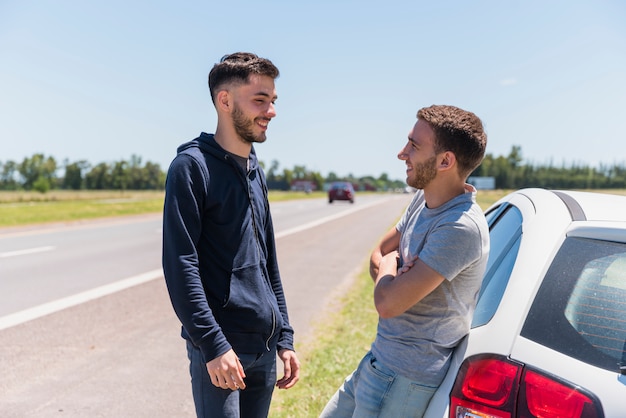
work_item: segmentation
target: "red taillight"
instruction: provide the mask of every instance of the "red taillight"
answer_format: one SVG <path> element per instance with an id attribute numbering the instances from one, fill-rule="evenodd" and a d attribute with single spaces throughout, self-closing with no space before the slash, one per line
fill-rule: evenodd
<path id="1" fill-rule="evenodd" d="M 559 380 L 532 370 L 526 370 L 525 366 L 500 356 L 490 355 L 481 355 L 466 359 L 460 369 L 450 396 L 450 418 L 471 418 L 522 417 L 526 418 L 537 417 L 556 417 L 560 418 L 573 417 L 599 418 L 603 416 L 599 402 L 590 394 L 581 389 Z"/>
<path id="2" fill-rule="evenodd" d="M 529 370 L 524 373 L 519 403 L 521 416 L 542 417 L 576 418 L 581 417 L 593 418 L 598 417 L 597 409 L 592 398 L 571 385 L 559 382 L 549 377 Z"/>
<path id="3" fill-rule="evenodd" d="M 510 417 L 514 409 L 522 369 L 522 365 L 500 358 L 480 356 L 468 359 L 462 365 L 451 394 L 450 418 L 470 417 Z"/>
<path id="4" fill-rule="evenodd" d="M 462 389 L 463 393 L 467 398 L 479 401 L 488 405 L 498 407 L 504 405 L 511 395 L 511 392 L 516 384 L 519 376 L 520 366 L 501 361 L 494 359 L 485 359 L 469 365 Z"/>

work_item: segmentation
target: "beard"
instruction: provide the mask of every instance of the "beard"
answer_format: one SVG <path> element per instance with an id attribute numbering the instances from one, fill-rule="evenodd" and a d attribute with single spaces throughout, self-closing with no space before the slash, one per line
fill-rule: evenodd
<path id="1" fill-rule="evenodd" d="M 411 174 L 407 178 L 407 183 L 408 185 L 417 189 L 424 189 L 436 176 L 437 172 L 436 163 L 437 157 L 433 156 L 424 162 L 413 166 Z"/>
<path id="2" fill-rule="evenodd" d="M 251 144 L 256 143 L 263 143 L 266 139 L 266 135 L 264 131 L 258 134 L 254 134 L 254 120 L 248 119 L 243 112 L 239 106 L 235 103 L 233 107 L 232 119 L 235 130 L 237 134 L 243 141 Z"/>

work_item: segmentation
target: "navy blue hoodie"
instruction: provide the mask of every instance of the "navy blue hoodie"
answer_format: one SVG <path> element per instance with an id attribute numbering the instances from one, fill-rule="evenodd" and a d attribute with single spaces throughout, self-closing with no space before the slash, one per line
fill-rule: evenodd
<path id="1" fill-rule="evenodd" d="M 286 304 L 279 272 L 275 248 L 275 241 L 264 176 L 253 149 L 249 158 L 249 170 L 246 174 L 232 156 L 219 146 L 211 134 L 202 133 L 199 137 L 179 147 L 178 153 L 168 169 L 163 220 L 163 269 L 172 305 L 182 325 L 182 336 L 200 348 L 207 362 L 233 348 L 236 353 L 261 353 L 275 347 L 293 350 L 293 330 L 289 324 Z"/>

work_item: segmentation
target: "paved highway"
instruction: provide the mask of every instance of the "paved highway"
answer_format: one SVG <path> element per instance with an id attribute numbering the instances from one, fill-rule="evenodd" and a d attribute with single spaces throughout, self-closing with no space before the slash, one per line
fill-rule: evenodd
<path id="1" fill-rule="evenodd" d="M 0 231 L 0 417 L 193 417 L 193 413 L 183 340 L 179 336 L 179 324 L 171 308 L 162 276 L 160 260 L 161 238 L 161 215 L 148 215 L 107 220 Z M 336 202 L 331 205 L 324 199 L 272 203 L 279 260 L 292 324 L 296 331 L 296 344 L 305 344 L 310 332 L 332 301 L 364 267 L 370 250 L 383 233 L 391 227 L 409 201 L 410 195 L 358 195 L 355 204 Z"/>

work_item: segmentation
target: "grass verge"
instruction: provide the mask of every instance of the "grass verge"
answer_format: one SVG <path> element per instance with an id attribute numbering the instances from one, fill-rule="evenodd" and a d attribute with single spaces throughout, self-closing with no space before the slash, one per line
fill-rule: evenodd
<path id="1" fill-rule="evenodd" d="M 44 194 L 23 192 L 0 192 L 0 227 L 7 227 L 31 225 L 54 222 L 69 222 L 81 220 L 160 212 L 163 207 L 163 192 L 126 191 L 122 192 L 118 191 L 56 191 Z"/>
<path id="2" fill-rule="evenodd" d="M 295 344 L 302 367 L 299 384 L 288 390 L 275 390 L 269 416 L 280 418 L 295 418 L 318 417 L 323 408 L 348 374 L 352 372 L 370 347 L 375 335 L 378 316 L 373 303 L 373 283 L 367 272 L 367 265 L 338 303 L 341 309 L 329 312 L 319 319 L 314 338 L 308 338 L 305 344 Z"/>
<path id="3" fill-rule="evenodd" d="M 11 227 L 56 222 L 65 222 L 118 216 L 161 212 L 163 208 L 164 191 L 72 191 L 56 190 L 44 194 L 36 192 L 19 191 L 15 192 L 0 191 L 0 227 Z M 324 192 L 293 192 L 271 191 L 268 196 L 271 202 L 298 199 L 319 198 L 327 196 Z"/>

